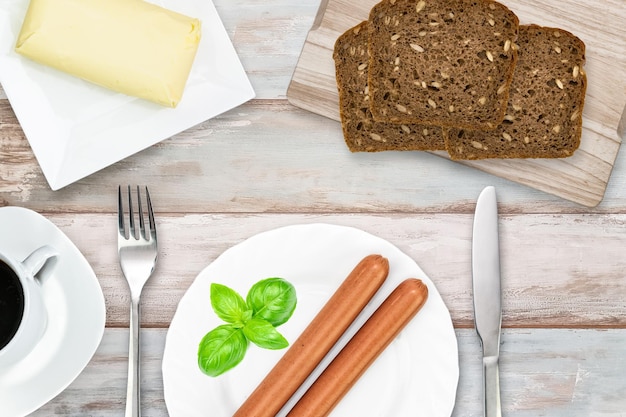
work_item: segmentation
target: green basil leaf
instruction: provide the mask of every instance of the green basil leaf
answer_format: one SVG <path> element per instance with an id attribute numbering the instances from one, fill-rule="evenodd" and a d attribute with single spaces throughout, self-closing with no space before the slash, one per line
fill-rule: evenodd
<path id="1" fill-rule="evenodd" d="M 241 362 L 245 355 L 248 345 L 248 341 L 242 331 L 229 324 L 219 326 L 214 329 L 205 335 L 199 344 L 198 353 L 198 364 L 201 370 L 206 374 L 214 377 L 218 376 L 232 368 Z"/>
<path id="2" fill-rule="evenodd" d="M 245 322 L 246 316 L 249 317 L 250 313 L 246 314 L 248 307 L 242 296 L 232 289 L 226 286 L 220 284 L 212 283 L 210 290 L 210 298 L 213 309 L 219 318 L 228 323 L 241 323 Z"/>
<path id="3" fill-rule="evenodd" d="M 284 323 L 290 318 L 294 311 L 297 303 L 296 291 L 292 284 L 281 278 L 269 278 L 260 281 L 253 285 L 249 291 L 246 299 L 248 307 L 252 309 L 254 318 L 260 318 L 265 320 L 274 326 L 278 326 Z"/>
<path id="4" fill-rule="evenodd" d="M 248 321 L 243 328 L 244 335 L 252 342 L 261 348 L 270 349 L 283 349 L 289 345 L 288 341 L 279 333 L 271 323 L 263 319 L 257 318 L 255 317 Z"/>

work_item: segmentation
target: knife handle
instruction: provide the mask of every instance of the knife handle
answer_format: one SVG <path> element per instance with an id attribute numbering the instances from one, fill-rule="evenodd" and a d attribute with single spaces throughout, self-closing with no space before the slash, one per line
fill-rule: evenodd
<path id="1" fill-rule="evenodd" d="M 498 357 L 483 357 L 484 401 L 484 417 L 501 417 L 500 389 L 499 380 L 499 370 Z"/>

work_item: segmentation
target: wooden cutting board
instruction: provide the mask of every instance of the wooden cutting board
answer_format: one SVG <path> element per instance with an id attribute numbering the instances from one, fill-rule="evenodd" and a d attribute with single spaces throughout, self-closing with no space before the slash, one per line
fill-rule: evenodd
<path id="1" fill-rule="evenodd" d="M 566 29 L 581 38 L 586 44 L 586 69 L 588 82 L 583 118 L 583 133 L 580 147 L 572 157 L 561 159 L 529 159 L 466 161 L 460 162 L 500 177 L 508 179 L 592 208 L 601 203 L 622 139 L 626 134 L 626 0 L 501 0 L 518 16 L 522 25 L 532 23 Z M 317 16 L 307 38 L 287 92 L 288 100 L 294 105 L 338 121 L 338 98 L 332 54 L 335 41 L 339 35 L 367 18 L 371 8 L 379 0 L 322 0 Z M 434 152 L 445 158 L 446 152 Z"/>

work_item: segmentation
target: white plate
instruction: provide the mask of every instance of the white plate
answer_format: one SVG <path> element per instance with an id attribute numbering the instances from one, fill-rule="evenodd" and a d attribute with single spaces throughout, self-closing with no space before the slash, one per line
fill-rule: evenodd
<path id="1" fill-rule="evenodd" d="M 48 325 L 42 339 L 29 355 L 0 375 L 0 414 L 4 417 L 20 417 L 31 413 L 49 401 L 65 389 L 82 371 L 92 357 L 100 343 L 105 327 L 105 302 L 100 285 L 91 267 L 73 243 L 51 222 L 39 214 L 27 209 L 16 207 L 2 207 L 0 211 L 0 248 L 20 260 L 37 247 L 47 244 L 53 246 L 59 253 L 57 263 L 52 274 L 41 284 L 48 315 Z"/>
<path id="2" fill-rule="evenodd" d="M 254 97 L 254 91 L 211 0 L 151 0 L 164 7 L 200 19 L 202 23 L 202 36 L 197 54 L 181 101 L 175 110 L 140 99 L 113 92 L 23 58 L 13 51 L 29 0 L 0 0 L 0 81 L 47 180 L 53 191 L 63 187 L 191 127 L 239 105 Z"/>
<path id="3" fill-rule="evenodd" d="M 449 417 L 454 405 L 459 374 L 457 341 L 449 313 L 434 285 L 412 259 L 388 242 L 358 229 L 324 224 L 287 226 L 259 234 L 227 250 L 199 274 L 180 302 L 167 335 L 162 367 L 165 399 L 170 417 L 192 417 L 197 416 L 230 417 L 285 351 L 263 350 L 251 344 L 241 364 L 217 378 L 206 377 L 197 367 L 197 348 L 202 337 L 220 322 L 212 310 L 209 298 L 210 284 L 215 282 L 230 286 L 245 296 L 251 285 L 260 279 L 277 276 L 287 279 L 297 288 L 298 304 L 292 318 L 278 329 L 292 343 L 359 261 L 369 254 L 381 254 L 390 260 L 390 273 L 387 281 L 324 361 L 303 386 L 308 387 L 312 380 L 347 341 L 397 284 L 409 277 L 421 278 L 429 287 L 429 299 L 421 311 L 383 353 L 334 410 L 331 416 L 405 417 L 421 415 L 431 417 Z M 294 404 L 292 400 L 281 413 Z M 294 397 L 302 395 L 302 388 Z"/>

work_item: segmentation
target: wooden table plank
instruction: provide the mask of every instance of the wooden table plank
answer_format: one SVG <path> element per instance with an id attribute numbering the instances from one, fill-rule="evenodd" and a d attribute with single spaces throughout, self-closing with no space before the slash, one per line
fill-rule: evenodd
<path id="1" fill-rule="evenodd" d="M 110 212 L 115 208 L 111 193 L 118 184 L 135 183 L 139 175 L 154 188 L 163 212 L 180 211 L 180 200 L 185 201 L 185 212 L 355 212 L 399 211 L 470 212 L 481 188 L 486 185 L 497 186 L 502 209 L 507 212 L 547 213 L 626 212 L 626 173 L 623 158 L 618 158 L 615 171 L 603 203 L 593 211 L 550 195 L 423 152 L 391 152 L 375 154 L 351 154 L 344 144 L 339 124 L 289 105 L 284 101 L 254 101 L 206 122 L 58 191 L 50 190 L 7 101 L 0 102 L 0 205 L 27 205 L 34 209 L 52 212 Z"/>
<path id="2" fill-rule="evenodd" d="M 223 251 L 259 232 L 291 224 L 322 222 L 354 226 L 389 240 L 418 262 L 436 284 L 450 310 L 457 331 L 461 375 L 454 417 L 480 416 L 480 347 L 473 329 L 470 272 L 470 246 L 472 215 L 477 195 L 485 185 L 496 185 L 501 216 L 504 322 L 501 371 L 504 415 L 516 417 L 621 417 L 626 407 L 623 359 L 626 347 L 626 261 L 622 255 L 626 242 L 626 160 L 620 150 L 603 202 L 593 210 L 433 155 L 417 152 L 370 154 L 351 154 L 347 149 L 338 123 L 290 105 L 286 98 L 287 88 L 320 0 L 214 0 L 217 9 L 257 93 L 256 99 L 135 155 L 59 191 L 50 191 L 0 85 L 0 206 L 17 205 L 40 211 L 68 235 L 94 268 L 106 296 L 107 326 L 102 344 L 86 369 L 67 390 L 32 416 L 123 416 L 126 381 L 128 322 L 128 291 L 119 269 L 116 248 L 115 216 L 117 184 L 144 182 L 150 186 L 157 214 L 161 251 L 158 267 L 143 296 L 143 410 L 145 416 L 166 417 L 160 367 L 166 332 L 178 302 L 197 274 Z M 616 109 L 611 106 L 605 117 L 615 119 Z M 599 125 L 593 128 L 606 135 Z"/>
<path id="3" fill-rule="evenodd" d="M 258 98 L 263 99 L 286 98 L 286 89 L 301 51 L 307 33 L 312 23 L 319 5 L 319 0 L 306 0 L 292 1 L 276 0 L 260 1 L 238 0 L 215 0 L 214 4 L 256 92 Z"/>
<path id="4" fill-rule="evenodd" d="M 346 215 L 324 214 L 161 214 L 158 199 L 154 199 L 159 234 L 160 256 L 155 273 L 145 288 L 142 299 L 145 326 L 167 327 L 181 298 L 193 280 L 205 267 L 225 250 L 257 233 L 285 225 L 320 222 L 357 227 L 391 242 L 415 260 L 438 287 L 457 327 L 473 327 L 470 266 L 472 214 L 354 214 Z M 626 214 L 594 215 L 501 215 L 500 223 L 503 287 L 503 323 L 505 327 L 626 327 L 626 304 L 622 301 L 626 290 L 626 259 L 622 255 L 626 242 Z M 105 293 L 108 326 L 128 326 L 128 291 L 119 269 L 116 250 L 116 216 L 112 214 L 76 214 L 49 214 L 50 220 L 61 228 L 84 254 L 96 272 Z"/>
<path id="5" fill-rule="evenodd" d="M 583 416 L 588 417 L 621 417 L 626 406 L 626 381 L 623 377 L 625 369 L 623 358 L 626 353 L 626 330 L 585 330 L 508 329 L 503 332 L 500 363 L 503 413 L 509 417 L 536 417 L 540 416 L 561 417 Z M 35 417 L 68 416 L 88 416 L 109 417 L 122 416 L 125 402 L 126 362 L 128 329 L 107 329 L 102 342 L 94 357 L 84 371 L 65 391 L 30 416 Z M 459 356 L 460 376 L 455 409 L 451 417 L 482 416 L 481 387 L 482 370 L 479 341 L 473 329 L 461 329 L 456 331 L 459 344 Z M 167 417 L 161 375 L 161 358 L 165 343 L 166 329 L 143 329 L 142 334 L 143 369 L 142 378 L 142 410 L 145 416 Z"/>

